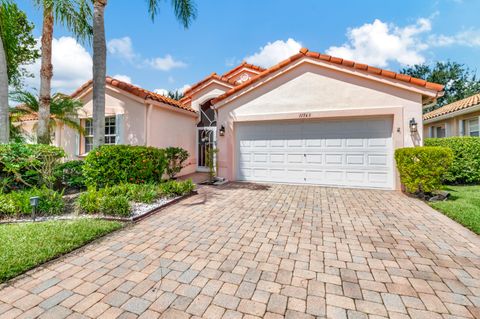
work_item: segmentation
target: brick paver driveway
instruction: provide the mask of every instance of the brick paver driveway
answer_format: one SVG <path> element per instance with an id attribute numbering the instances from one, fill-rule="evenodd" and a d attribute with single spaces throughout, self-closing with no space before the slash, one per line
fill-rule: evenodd
<path id="1" fill-rule="evenodd" d="M 89 246 L 82 250 L 30 273 L 0 290 L 0 317 L 91 318 L 158 318 L 187 318 L 191 317 L 220 318 L 308 318 L 317 317 L 340 318 L 480 318 L 480 239 L 421 202 L 396 192 L 338 189 L 304 186 L 230 184 L 220 189 L 203 188 L 200 194 L 168 208 L 162 212 Z"/>

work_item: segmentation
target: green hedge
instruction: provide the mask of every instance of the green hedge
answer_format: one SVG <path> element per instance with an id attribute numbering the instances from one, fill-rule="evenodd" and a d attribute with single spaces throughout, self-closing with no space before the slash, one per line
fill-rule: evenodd
<path id="1" fill-rule="evenodd" d="M 437 146 L 446 147 L 452 150 L 454 158 L 451 166 L 445 175 L 445 181 L 450 184 L 480 184 L 480 137 L 449 137 L 447 138 L 431 138 L 425 140 L 425 145 L 430 146 Z"/>
<path id="2" fill-rule="evenodd" d="M 134 183 L 139 184 L 160 182 L 167 166 L 167 162 L 164 150 L 152 147 L 121 145 L 104 145 L 90 152 L 86 158 L 85 163 L 83 168 L 85 180 L 85 184 L 89 187 L 100 188 L 125 183 Z"/>
<path id="3" fill-rule="evenodd" d="M 32 211 L 30 204 L 30 198 L 36 196 L 40 197 L 39 205 L 37 209 L 37 214 L 47 216 L 63 214 L 65 204 L 63 198 L 62 199 L 63 194 L 44 187 L 40 188 L 34 188 L 26 190 L 11 192 L 7 194 L 0 194 L 0 218 L 17 218 L 23 216 L 30 216 Z"/>
<path id="4" fill-rule="evenodd" d="M 189 194 L 193 191 L 195 186 L 191 180 L 179 181 L 170 180 L 159 185 L 151 184 L 122 184 L 103 188 L 98 190 L 94 188 L 90 188 L 87 192 L 82 193 L 77 200 L 77 207 L 81 213 L 90 214 L 101 214 L 105 215 L 126 217 L 130 215 L 131 211 L 130 202 L 145 203 L 151 203 L 162 196 L 167 198 Z"/>
<path id="5" fill-rule="evenodd" d="M 401 181 L 407 192 L 415 194 L 422 194 L 429 193 L 440 188 L 442 184 L 443 179 L 453 160 L 453 153 L 450 149 L 443 147 L 414 147 L 412 148 L 403 148 L 395 150 L 395 158 L 400 175 Z"/>

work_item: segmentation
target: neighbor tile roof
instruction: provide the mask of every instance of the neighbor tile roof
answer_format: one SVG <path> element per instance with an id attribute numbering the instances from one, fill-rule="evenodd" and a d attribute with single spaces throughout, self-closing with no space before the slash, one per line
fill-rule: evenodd
<path id="1" fill-rule="evenodd" d="M 223 74 L 223 77 L 227 77 L 228 78 L 237 71 L 245 67 L 246 68 L 256 71 L 261 72 L 265 71 L 265 69 L 259 66 L 258 66 L 251 64 L 248 63 L 244 61 L 241 64 L 227 72 Z"/>
<path id="2" fill-rule="evenodd" d="M 211 80 L 217 80 L 221 82 L 223 82 L 230 85 L 235 85 L 235 82 L 224 76 L 221 76 L 214 72 L 202 80 L 198 82 L 186 90 L 185 89 L 184 95 L 187 96 L 197 89 Z"/>
<path id="3" fill-rule="evenodd" d="M 241 84 L 236 86 L 213 100 L 214 104 L 230 96 L 270 74 L 275 72 L 284 67 L 304 57 L 308 57 L 322 61 L 352 68 L 357 70 L 408 83 L 421 87 L 437 91 L 443 91 L 443 85 L 425 81 L 426 80 L 416 78 L 406 75 L 356 62 L 315 52 L 310 51 L 306 48 L 302 48 L 300 52 L 281 62 L 263 71 L 249 80 Z"/>
<path id="4" fill-rule="evenodd" d="M 134 85 L 121 81 L 111 77 L 107 76 L 106 79 L 106 84 L 113 86 L 136 96 L 141 98 L 145 100 L 150 99 L 159 102 L 181 109 L 189 111 L 196 113 L 196 111 L 189 106 L 177 101 L 157 93 L 152 92 Z M 78 96 L 81 92 L 90 86 L 94 81 L 90 80 L 74 92 L 71 96 L 74 97 Z"/>
<path id="5" fill-rule="evenodd" d="M 427 120 L 442 116 L 451 113 L 469 108 L 475 106 L 480 105 L 480 93 L 478 93 L 469 97 L 443 106 L 435 110 L 430 112 L 423 115 L 423 120 Z"/>

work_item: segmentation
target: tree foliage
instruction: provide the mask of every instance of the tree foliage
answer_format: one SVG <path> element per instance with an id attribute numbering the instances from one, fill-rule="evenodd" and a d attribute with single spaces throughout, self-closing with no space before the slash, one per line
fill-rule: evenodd
<path id="1" fill-rule="evenodd" d="M 445 62 L 437 62 L 433 65 L 423 64 L 416 65 L 402 69 L 399 73 L 407 74 L 413 77 L 420 78 L 427 81 L 441 84 L 445 86 L 445 92 L 444 96 L 439 98 L 435 106 L 423 111 L 428 112 L 447 104 L 454 102 L 480 92 L 480 80 L 473 71 L 463 64 L 451 61 Z"/>
<path id="2" fill-rule="evenodd" d="M 83 106 L 82 102 L 63 94 L 55 93 L 52 98 L 50 107 L 51 117 L 48 125 L 51 132 L 58 124 L 62 124 L 83 134 L 83 129 L 78 120 L 78 112 Z M 27 115 L 36 115 L 39 110 L 40 104 L 37 96 L 31 92 L 21 91 L 11 93 L 11 99 L 16 102 L 17 102 L 21 105 L 11 110 L 11 122 L 16 122 L 20 121 L 22 116 Z M 18 135 L 23 132 L 18 132 L 18 127 L 12 124 L 11 138 L 18 140 Z"/>
<path id="3" fill-rule="evenodd" d="M 34 62 L 39 56 L 39 52 L 36 46 L 36 41 L 32 34 L 34 26 L 28 19 L 25 13 L 19 9 L 15 3 L 4 0 L 0 0 L 0 36 L 3 41 L 4 47 L 6 54 L 9 85 L 17 87 L 20 86 L 24 76 L 33 76 L 26 70 L 24 66 Z"/>

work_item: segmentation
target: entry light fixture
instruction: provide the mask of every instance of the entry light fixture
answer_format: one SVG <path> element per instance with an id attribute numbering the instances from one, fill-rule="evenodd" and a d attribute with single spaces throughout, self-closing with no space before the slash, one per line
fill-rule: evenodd
<path id="1" fill-rule="evenodd" d="M 220 129 L 219 130 L 219 134 L 220 136 L 224 136 L 225 134 L 225 129 L 224 125 L 221 125 Z"/>
<path id="2" fill-rule="evenodd" d="M 418 129 L 418 125 L 415 120 L 416 119 L 412 118 L 409 123 L 410 131 L 412 133 L 416 133 Z"/>

